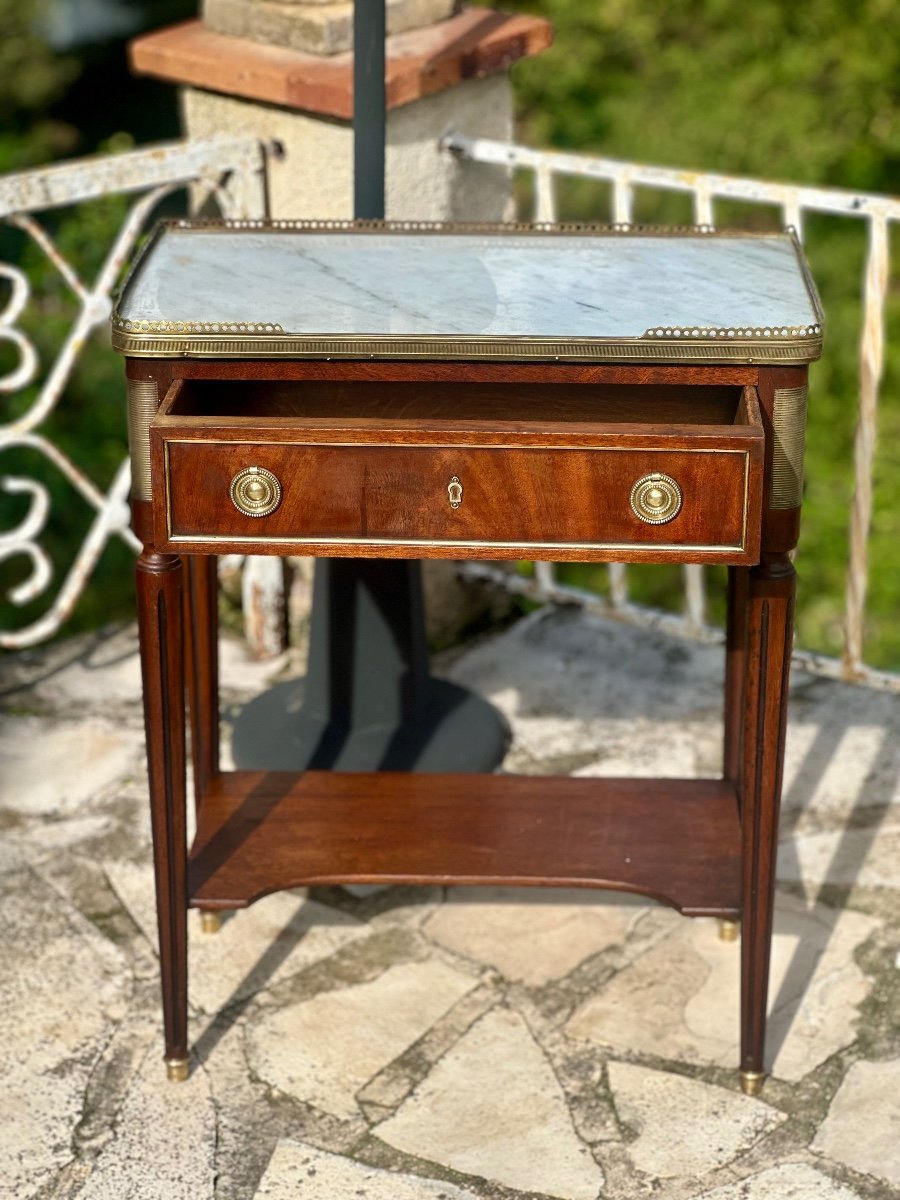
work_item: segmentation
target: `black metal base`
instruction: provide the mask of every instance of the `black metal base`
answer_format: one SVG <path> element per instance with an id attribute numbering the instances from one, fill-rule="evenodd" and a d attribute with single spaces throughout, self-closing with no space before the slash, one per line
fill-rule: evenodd
<path id="1" fill-rule="evenodd" d="M 429 676 L 419 562 L 405 560 L 320 559 L 316 564 L 308 678 L 281 684 L 247 704 L 234 725 L 232 751 L 238 768 L 280 770 L 331 769 L 346 771 L 405 770 L 424 772 L 490 772 L 503 762 L 512 734 L 502 715 L 484 700 L 458 686 Z M 356 218 L 385 218 L 385 0 L 367 0 L 354 6 L 354 213 Z"/>
<path id="2" fill-rule="evenodd" d="M 511 731 L 501 714 L 484 700 L 453 683 L 430 679 L 423 714 L 419 720 L 398 725 L 372 725 L 347 729 L 304 711 L 305 680 L 289 680 L 254 699 L 240 713 L 233 730 L 232 750 L 236 765 L 242 769 L 297 771 L 307 769 L 333 769 L 343 771 L 404 770 L 423 772 L 491 772 L 502 762 L 511 741 Z"/>

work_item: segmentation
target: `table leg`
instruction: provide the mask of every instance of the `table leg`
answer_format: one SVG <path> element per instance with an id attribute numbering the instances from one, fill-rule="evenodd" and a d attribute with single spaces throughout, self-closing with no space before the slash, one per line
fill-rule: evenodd
<path id="1" fill-rule="evenodd" d="M 747 629 L 748 567 L 728 567 L 728 577 L 724 704 L 724 777 L 734 782 L 739 791 L 741 782 L 741 753 L 743 714 L 743 696 L 745 668 Z"/>
<path id="2" fill-rule="evenodd" d="M 184 603 L 185 665 L 191 729 L 191 757 L 193 773 L 195 809 L 198 813 L 211 780 L 219 774 L 218 615 L 218 590 L 217 559 L 213 556 L 190 555 L 182 559 L 185 572 Z M 221 913 L 211 910 L 201 910 L 200 915 L 203 933 L 216 934 L 221 926 Z"/>
<path id="3" fill-rule="evenodd" d="M 726 641 L 724 695 L 724 738 L 723 775 L 735 785 L 740 806 L 742 740 L 743 736 L 743 701 L 747 630 L 748 568 L 731 566 L 728 570 Z M 740 934 L 740 921 L 722 919 L 719 923 L 719 935 L 723 941 L 736 942 Z"/>
<path id="4" fill-rule="evenodd" d="M 792 644 L 795 573 L 787 554 L 764 555 L 762 563 L 749 571 L 741 795 L 743 857 L 741 1031 L 741 1087 L 746 1094 L 758 1094 L 763 1084 L 766 1016 L 779 815 L 787 709 L 787 689 Z"/>
<path id="5" fill-rule="evenodd" d="M 182 584 L 182 562 L 177 556 L 161 554 L 148 544 L 137 562 L 136 580 L 156 888 L 167 1073 L 172 1081 L 188 1078 L 187 1019 L 187 858 L 185 808 L 185 731 Z"/>
<path id="6" fill-rule="evenodd" d="M 195 805 L 198 810 L 210 781 L 219 774 L 218 618 L 217 597 L 217 559 L 213 556 L 188 556 L 182 560 L 186 569 L 185 584 L 185 658 L 191 729 L 191 752 L 194 780 Z"/>

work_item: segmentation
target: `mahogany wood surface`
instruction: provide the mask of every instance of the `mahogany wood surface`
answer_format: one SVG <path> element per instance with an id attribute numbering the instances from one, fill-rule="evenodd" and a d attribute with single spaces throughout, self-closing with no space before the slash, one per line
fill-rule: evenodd
<path id="1" fill-rule="evenodd" d="M 753 388 L 648 384 L 646 411 L 640 386 L 617 384 L 490 384 L 257 383 L 188 384 L 175 380 L 152 427 L 153 491 L 157 499 L 156 543 L 185 551 L 296 553 L 437 557 L 532 557 L 595 561 L 622 560 L 752 562 L 757 558 L 764 436 Z M 230 502 L 229 487 L 237 472 L 252 465 L 272 471 L 281 482 L 284 494 L 278 509 L 263 518 L 243 515 Z M 630 505 L 631 488 L 652 472 L 674 477 L 684 495 L 681 511 L 667 523 L 642 522 Z M 462 503 L 452 508 L 446 490 L 454 477 L 463 483 Z M 245 413 L 235 417 L 241 387 L 248 390 Z"/>
<path id="2" fill-rule="evenodd" d="M 474 777 L 407 773 L 343 773 L 310 771 L 301 775 L 273 772 L 224 772 L 211 784 L 202 804 L 190 864 L 191 903 L 203 907 L 239 907 L 270 891 L 308 884 L 348 882 L 599 886 L 646 894 L 693 915 L 736 916 L 740 906 L 740 830 L 733 786 L 720 780 L 582 779 L 498 775 Z"/>
<path id="3" fill-rule="evenodd" d="M 525 558 L 531 547 L 546 542 L 579 545 L 605 544 L 710 549 L 721 545 L 745 557 L 746 498 L 750 466 L 747 453 L 615 449 L 579 450 L 365 446 L 330 447 L 258 443 L 230 445 L 181 442 L 169 441 L 169 532 L 179 538 L 213 536 L 247 542 L 257 538 L 295 540 L 301 553 L 319 537 L 357 544 L 369 538 L 411 541 L 504 543 Z M 263 518 L 244 515 L 230 502 L 229 487 L 236 473 L 250 465 L 269 469 L 281 480 L 284 494 L 278 509 Z M 654 471 L 675 478 L 684 495 L 680 512 L 665 524 L 649 524 L 635 515 L 630 504 L 630 491 L 641 478 Z M 456 477 L 464 488 L 458 509 L 449 503 L 448 485 Z"/>
<path id="4" fill-rule="evenodd" d="M 768 507 L 772 484 L 772 460 L 775 438 L 772 420 L 775 389 L 804 386 L 807 379 L 807 368 L 780 368 L 768 367 L 760 370 L 758 395 L 762 422 L 766 440 L 763 501 L 764 549 L 770 552 L 787 553 L 797 546 L 800 524 L 800 507 L 789 509 L 776 509 Z"/>
<path id="5" fill-rule="evenodd" d="M 127 379 L 157 379 L 162 395 L 174 377 L 189 379 L 257 381 L 335 381 L 488 383 L 593 384 L 705 386 L 755 386 L 764 368 L 753 365 L 683 365 L 640 363 L 636 364 L 405 360 L 237 359 L 209 358 L 158 359 L 132 356 L 125 361 Z"/>
<path id="6" fill-rule="evenodd" d="M 384 423 L 393 421 L 457 423 L 515 422 L 523 431 L 533 427 L 534 422 L 597 423 L 611 422 L 669 426 L 726 425 L 734 423 L 743 390 L 736 386 L 697 386 L 689 388 L 670 384 L 649 385 L 475 381 L 464 385 L 454 382 L 325 380 L 279 381 L 194 380 L 177 378 L 173 394 L 167 396 L 161 411 L 165 416 L 223 418 L 249 426 L 261 418 L 288 423 L 318 418 L 365 419 Z"/>
<path id="7" fill-rule="evenodd" d="M 758 1073 L 764 1070 L 766 1015 L 781 791 L 792 636 L 795 571 L 787 555 L 769 555 L 749 572 L 747 607 L 747 634 L 741 791 L 743 866 L 742 872 L 741 1069 Z"/>
<path id="8" fill-rule="evenodd" d="M 732 567 L 728 569 L 724 698 L 724 728 L 723 769 L 724 777 L 732 781 L 740 794 L 743 741 L 743 704 L 746 661 L 748 574 L 747 568 Z"/>
<path id="9" fill-rule="evenodd" d="M 185 559 L 186 570 L 185 589 L 185 663 L 189 701 L 192 759 L 195 805 L 198 810 L 209 783 L 219 772 L 218 627 L 218 598 L 217 559 L 213 556 L 190 556 Z"/>
<path id="10" fill-rule="evenodd" d="M 301 884 L 349 882 L 492 883 L 610 887 L 656 897 L 686 913 L 742 917 L 741 1066 L 762 1072 L 794 582 L 789 552 L 796 543 L 799 511 L 770 509 L 774 390 L 804 384 L 806 368 L 588 364 L 258 361 L 129 359 L 128 377 L 154 380 L 165 399 L 151 430 L 153 503 L 135 502 L 135 527 L 145 544 L 138 581 L 167 1058 L 186 1055 L 186 905 L 211 909 L 243 906 L 269 891 Z M 294 552 L 407 558 L 415 536 L 417 557 L 519 557 L 582 561 L 730 562 L 726 649 L 724 780 L 612 780 L 394 775 L 218 773 L 214 558 L 189 559 L 188 682 L 191 693 L 194 761 L 201 794 L 196 838 L 186 874 L 181 566 L 169 549 L 185 554 Z M 653 471 L 672 475 L 684 489 L 684 512 L 666 525 L 628 524 L 628 493 L 635 478 Z M 232 475 L 246 465 L 266 466 L 281 477 L 285 498 L 269 519 L 241 517 L 227 495 Z M 746 505 L 744 550 L 722 551 Z M 452 511 L 445 490 L 453 473 L 463 482 L 463 504 Z M 541 537 L 565 543 L 550 551 L 528 541 Z M 621 538 L 618 552 L 589 542 Z M 334 539 L 328 546 L 302 541 L 319 533 Z M 374 535 L 397 539 L 395 544 L 359 540 Z M 700 538 L 712 539 L 713 550 L 696 549 Z"/>
<path id="11" fill-rule="evenodd" d="M 184 661 L 182 615 L 182 565 L 179 557 L 161 554 L 146 545 L 136 567 L 136 582 L 155 875 L 166 1060 L 187 1059 L 187 848 L 186 843 Z"/>
<path id="12" fill-rule="evenodd" d="M 129 60 L 133 72 L 172 82 L 348 120 L 353 116 L 353 52 L 330 54 L 306 52 L 215 32 L 196 19 L 145 34 L 129 43 Z M 448 19 L 388 37 L 386 44 L 385 101 L 389 109 L 417 100 L 467 80 L 505 69 L 518 59 L 539 53 L 552 43 L 551 23 L 531 14 L 507 14 L 480 7 L 467 6 Z"/>

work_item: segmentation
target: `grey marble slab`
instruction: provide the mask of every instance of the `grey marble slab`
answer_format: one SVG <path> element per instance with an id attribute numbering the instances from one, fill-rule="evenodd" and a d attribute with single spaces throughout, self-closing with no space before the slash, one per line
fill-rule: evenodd
<path id="1" fill-rule="evenodd" d="M 121 329 L 156 321 L 171 335 L 181 324 L 192 326 L 188 332 L 219 333 L 210 326 L 241 325 L 308 338 L 396 338 L 608 340 L 642 339 L 655 330 L 661 338 L 682 336 L 679 331 L 733 330 L 737 336 L 754 336 L 757 329 L 774 328 L 778 337 L 801 337 L 819 333 L 820 317 L 792 236 L 622 234 L 422 233 L 209 228 L 166 226 L 137 267 L 124 291 L 113 323 Z"/>

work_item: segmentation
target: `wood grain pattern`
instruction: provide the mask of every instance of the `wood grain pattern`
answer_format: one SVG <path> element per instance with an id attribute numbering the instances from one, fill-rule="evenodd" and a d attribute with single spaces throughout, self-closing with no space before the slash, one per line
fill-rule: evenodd
<path id="1" fill-rule="evenodd" d="M 128 360 L 129 378 L 154 378 L 165 399 L 152 428 L 153 504 L 134 504 L 135 524 L 147 546 L 137 571 L 168 1058 L 186 1054 L 184 767 L 179 560 L 158 552 L 168 534 L 165 471 L 167 451 L 172 465 L 172 515 L 176 529 L 204 533 L 178 544 L 179 552 L 302 552 L 407 558 L 410 545 L 372 545 L 362 535 L 447 537 L 446 546 L 419 545 L 420 557 L 526 557 L 574 561 L 723 561 L 731 564 L 726 655 L 724 780 L 611 780 L 393 775 L 217 773 L 212 558 L 191 562 L 190 663 L 195 763 L 203 795 L 189 867 L 191 905 L 207 909 L 239 907 L 272 890 L 301 884 L 347 882 L 562 884 L 615 888 L 658 898 L 685 913 L 742 918 L 741 1068 L 762 1071 L 794 579 L 788 553 L 796 541 L 799 510 L 769 511 L 773 391 L 805 382 L 805 368 L 627 366 L 569 364 Z M 572 544 L 546 552 L 527 543 L 534 536 L 576 539 L 624 537 L 633 479 L 654 470 L 675 476 L 685 489 L 684 514 L 666 526 L 635 525 L 646 540 L 615 553 Z M 268 525 L 233 510 L 227 491 L 234 472 L 253 463 L 281 475 L 286 497 Z M 745 492 L 728 467 L 748 455 L 747 538 L 740 554 L 692 549 L 699 537 L 730 538 Z M 463 505 L 453 512 L 444 495 L 452 473 L 464 484 Z M 337 539 L 327 547 L 290 539 L 317 531 Z"/>
<path id="2" fill-rule="evenodd" d="M 461 384 L 454 382 L 328 380 L 272 381 L 198 380 L 180 379 L 160 409 L 160 415 L 208 422 L 226 418 L 229 425 L 247 426 L 264 419 L 267 425 L 288 426 L 323 419 L 379 422 L 382 428 L 415 423 L 491 428 L 492 423 L 517 424 L 522 430 L 561 422 L 578 427 L 585 423 L 630 423 L 671 427 L 746 424 L 736 416 L 743 393 L 740 387 L 604 384 L 485 381 Z"/>
<path id="3" fill-rule="evenodd" d="M 219 773 L 218 627 L 218 594 L 217 559 L 213 556 L 188 556 L 186 560 L 185 613 L 185 660 L 189 702 L 195 805 L 198 810 L 209 783 Z"/>
<path id="4" fill-rule="evenodd" d="M 800 525 L 800 507 L 789 509 L 776 509 L 768 506 L 772 490 L 773 456 L 775 438 L 773 420 L 775 389 L 801 387 L 807 382 L 807 368 L 761 368 L 758 392 L 761 416 L 766 438 L 763 492 L 763 546 L 767 551 L 786 553 L 795 548 L 798 542 Z"/>
<path id="5" fill-rule="evenodd" d="M 761 1073 L 764 1069 L 765 1034 L 779 818 L 787 708 L 787 694 L 793 626 L 795 571 L 787 556 L 773 555 L 749 571 L 747 637 L 741 792 L 741 816 L 743 825 L 741 1023 L 741 1069 Z"/>
<path id="6" fill-rule="evenodd" d="M 759 412 L 752 389 L 647 385 L 646 412 L 641 388 L 625 385 L 443 384 L 320 384 L 236 384 L 248 390 L 246 415 L 233 416 L 240 395 L 227 385 L 173 385 L 151 432 L 158 543 L 187 551 L 226 550 L 330 555 L 534 557 L 612 562 L 631 554 L 648 561 L 754 561 L 758 553 L 758 501 L 764 447 Z M 229 486 L 237 472 L 251 465 L 266 468 L 283 483 L 281 506 L 263 518 L 244 516 L 229 501 Z M 674 477 L 685 496 L 680 513 L 657 526 L 638 519 L 630 505 L 631 488 L 651 472 Z M 454 477 L 463 484 L 463 501 L 456 509 L 448 504 L 447 487 Z"/>
<path id="7" fill-rule="evenodd" d="M 542 543 L 607 544 L 708 549 L 722 545 L 740 560 L 746 558 L 744 524 L 749 465 L 746 454 L 708 451 L 502 449 L 374 446 L 334 447 L 205 444 L 169 441 L 170 531 L 174 538 L 222 537 L 246 541 L 258 538 L 295 541 L 298 553 L 315 552 L 319 538 L 353 543 L 391 539 L 418 547 L 420 540 L 453 544 L 458 557 L 469 542 L 503 543 L 522 557 Z M 239 471 L 250 466 L 266 467 L 282 481 L 283 497 L 278 509 L 263 518 L 244 516 L 229 501 L 229 484 Z M 647 524 L 633 513 L 629 498 L 633 484 L 652 471 L 674 477 L 685 496 L 680 512 L 664 525 Z M 448 487 L 454 477 L 462 483 L 463 499 L 456 510 L 449 504 Z"/>
<path id="8" fill-rule="evenodd" d="M 304 52 L 216 33 L 197 20 L 168 27 L 135 39 L 129 46 L 132 71 L 173 82 L 349 120 L 353 114 L 353 53 L 325 55 Z M 534 15 L 511 15 L 468 6 L 453 18 L 388 38 L 385 87 L 387 108 L 398 107 L 471 78 L 508 68 L 512 62 L 545 49 L 552 42 L 552 25 Z"/>
<path id="9" fill-rule="evenodd" d="M 632 365 L 567 363 L 404 361 L 343 360 L 337 361 L 307 360 L 243 359 L 237 360 L 205 359 L 159 360 L 131 357 L 126 359 L 126 376 L 137 379 L 153 378 L 159 381 L 160 395 L 164 395 L 173 375 L 186 379 L 253 381 L 355 381 L 471 384 L 475 383 L 594 384 L 616 384 L 637 386 L 670 385 L 689 387 L 724 386 L 754 386 L 760 377 L 760 368 L 752 365 L 694 365 L 638 364 Z"/>
<path id="10" fill-rule="evenodd" d="M 733 786 L 721 781 L 551 778 L 501 775 L 473 777 L 395 773 L 224 773 L 212 783 L 201 810 L 197 835 L 190 855 L 191 903 L 203 907 L 240 907 L 270 891 L 304 884 L 341 882 L 556 885 L 608 887 L 653 896 L 686 913 L 734 916 L 739 910 L 740 833 Z"/>
<path id="11" fill-rule="evenodd" d="M 730 567 L 728 571 L 724 695 L 724 732 L 723 765 L 724 777 L 734 783 L 740 800 L 743 724 L 743 701 L 746 666 L 748 574 L 747 568 Z"/>
<path id="12" fill-rule="evenodd" d="M 177 556 L 160 554 L 151 546 L 146 546 L 137 563 L 136 580 L 157 907 L 161 981 L 165 1037 L 165 1059 L 187 1059 L 187 859 L 185 805 L 185 728 L 182 611 L 182 563 Z"/>

